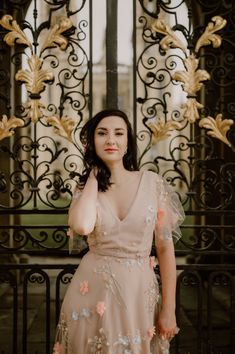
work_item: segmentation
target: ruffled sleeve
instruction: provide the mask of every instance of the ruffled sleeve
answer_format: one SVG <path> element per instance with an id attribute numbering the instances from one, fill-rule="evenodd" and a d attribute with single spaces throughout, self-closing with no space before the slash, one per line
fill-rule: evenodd
<path id="1" fill-rule="evenodd" d="M 160 241 L 167 241 L 172 240 L 176 241 L 182 236 L 181 233 L 180 226 L 184 220 L 185 216 L 183 208 L 178 195 L 165 181 L 164 179 L 158 176 L 156 183 L 157 193 L 157 214 L 155 230 L 155 236 L 156 244 Z"/>

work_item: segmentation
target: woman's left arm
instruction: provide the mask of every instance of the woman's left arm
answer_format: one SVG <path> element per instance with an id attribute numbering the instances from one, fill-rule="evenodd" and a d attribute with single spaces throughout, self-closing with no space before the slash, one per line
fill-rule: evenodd
<path id="1" fill-rule="evenodd" d="M 158 320 L 158 329 L 161 336 L 167 339 L 171 339 L 178 331 L 176 324 L 175 310 L 176 306 L 176 263 L 174 245 L 174 240 L 178 240 L 181 236 L 180 226 L 184 219 L 184 211 L 178 196 L 166 183 L 163 178 L 157 177 L 156 184 L 157 195 L 158 199 L 157 214 L 155 229 L 155 241 L 158 260 L 159 264 L 162 287 L 162 302 Z"/>
<path id="2" fill-rule="evenodd" d="M 163 240 L 158 240 L 157 247 L 156 246 L 159 265 L 160 273 L 162 288 L 162 299 L 161 306 L 158 318 L 158 330 L 160 334 L 163 338 L 170 339 L 177 333 L 177 329 L 175 313 L 176 301 L 176 263 L 174 249 L 174 245 L 172 240 L 165 241 Z"/>

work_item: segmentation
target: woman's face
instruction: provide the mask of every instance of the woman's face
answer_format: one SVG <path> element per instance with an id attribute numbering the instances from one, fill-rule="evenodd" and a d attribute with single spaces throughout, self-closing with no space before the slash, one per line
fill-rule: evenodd
<path id="1" fill-rule="evenodd" d="M 95 130 L 94 139 L 95 148 L 97 156 L 101 159 L 107 164 L 122 160 L 127 150 L 128 143 L 128 139 L 127 126 L 125 122 L 121 117 L 117 116 L 109 116 L 102 119 L 97 126 Z"/>

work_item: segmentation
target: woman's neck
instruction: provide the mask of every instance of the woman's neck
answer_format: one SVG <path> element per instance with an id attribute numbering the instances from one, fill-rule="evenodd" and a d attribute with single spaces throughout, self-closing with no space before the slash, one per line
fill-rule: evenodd
<path id="1" fill-rule="evenodd" d="M 118 165 L 114 164 L 116 165 L 108 166 L 111 173 L 111 175 L 110 180 L 112 184 L 119 185 L 123 183 L 126 179 L 127 175 L 129 172 L 130 171 L 126 170 L 122 163 L 122 165 Z"/>

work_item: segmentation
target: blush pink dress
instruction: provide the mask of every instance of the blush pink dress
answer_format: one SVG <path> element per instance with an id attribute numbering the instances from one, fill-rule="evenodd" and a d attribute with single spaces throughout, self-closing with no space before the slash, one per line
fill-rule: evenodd
<path id="1" fill-rule="evenodd" d="M 69 286 L 62 305 L 53 354 L 163 354 L 168 353 L 169 344 L 161 342 L 158 336 L 157 319 L 160 297 L 158 281 L 153 269 L 154 265 L 153 259 L 150 255 L 154 233 L 157 247 L 159 237 L 166 242 L 171 242 L 173 234 L 176 238 L 180 237 L 179 225 L 183 219 L 183 210 L 176 193 L 170 190 L 161 177 L 152 171 L 144 171 L 141 176 L 138 191 L 126 217 L 122 221 L 114 214 L 109 206 L 105 193 L 99 192 L 97 206 L 97 218 L 94 230 L 88 237 L 89 251 L 83 258 Z"/>

